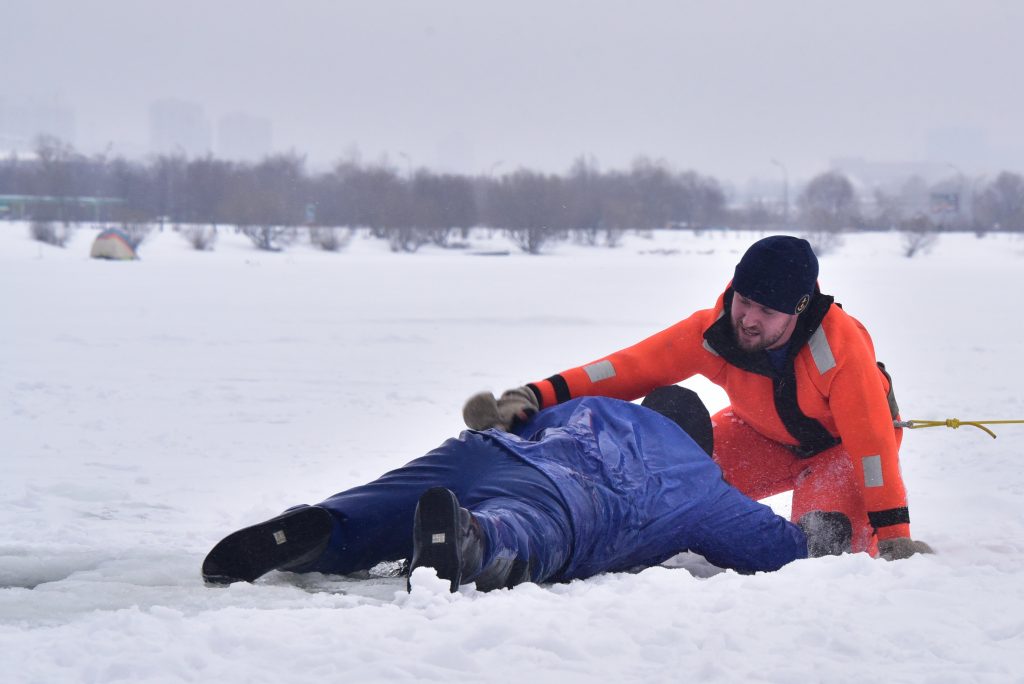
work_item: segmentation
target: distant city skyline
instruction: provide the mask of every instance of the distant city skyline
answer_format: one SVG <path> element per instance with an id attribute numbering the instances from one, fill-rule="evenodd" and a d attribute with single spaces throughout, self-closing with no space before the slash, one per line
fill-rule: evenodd
<path id="1" fill-rule="evenodd" d="M 135 0 L 9 0 L 4 22 L 12 28 L 0 43 L 0 60 L 9 66 L 0 98 L 11 107 L 50 102 L 74 112 L 72 132 L 77 149 L 141 157 L 151 152 L 150 107 L 161 100 L 200 105 L 217 154 L 224 119 L 239 114 L 264 123 L 247 127 L 253 140 L 268 140 L 271 151 L 303 154 L 311 170 L 324 170 L 345 157 L 468 174 L 505 173 L 521 168 L 564 174 L 582 156 L 604 169 L 627 169 L 637 156 L 663 161 L 677 170 L 694 170 L 740 187 L 752 179 L 798 182 L 829 169 L 833 159 L 858 158 L 886 164 L 922 163 L 955 168 L 965 175 L 1024 169 L 1024 92 L 1016 86 L 1018 65 L 1024 62 L 1024 41 L 1019 40 L 1024 4 L 990 0 L 821 1 L 673 0 L 628 3 L 623 0 L 521 0 L 515 3 L 393 0 L 298 0 L 285 6 L 230 0 L 159 3 Z"/>
<path id="2" fill-rule="evenodd" d="M 938 0 L 718 1 L 524 0 L 514 3 L 394 0 L 298 0 L 285 6 L 240 0 L 153 2 L 142 0 L 8 0 L 0 59 L 6 66 L 2 98 L 7 102 L 56 101 L 75 113 L 75 145 L 90 153 L 107 148 L 139 157 L 149 152 L 148 110 L 153 102 L 168 99 L 201 104 L 216 146 L 220 119 L 239 112 L 272 123 L 272 151 L 305 154 L 309 168 L 326 169 L 345 156 L 462 173 L 510 172 L 520 167 L 561 174 L 580 156 L 595 160 L 601 169 L 626 168 L 639 155 L 735 183 L 780 176 L 777 160 L 795 183 L 827 169 L 831 159 L 858 158 L 887 163 L 924 162 L 953 165 L 967 174 L 1024 169 L 1024 92 L 1016 86 L 1018 66 L 1024 61 L 1024 2 Z"/>
<path id="3" fill-rule="evenodd" d="M 228 159 L 243 161 L 255 161 L 270 154 L 287 151 L 306 152 L 293 148 L 289 150 L 276 149 L 273 144 L 273 122 L 268 118 L 241 112 L 232 112 L 220 117 L 215 123 L 199 103 L 165 97 L 149 104 L 146 143 L 136 140 L 110 140 L 96 148 L 78 140 L 75 110 L 65 104 L 30 101 L 13 103 L 0 99 L 0 151 L 31 152 L 39 135 L 53 136 L 88 154 L 106 150 L 129 157 L 180 152 L 191 157 L 213 154 Z M 958 159 L 969 169 L 985 168 L 992 151 L 982 131 L 969 129 L 929 131 L 927 152 L 918 159 L 888 160 L 855 155 L 830 157 L 827 164 L 817 171 L 841 170 L 854 175 L 869 175 L 883 182 L 915 175 L 931 179 L 944 172 L 969 175 L 959 166 L 943 159 Z M 408 154 L 400 152 L 391 162 L 399 167 L 412 162 Z M 773 157 L 769 162 L 788 176 L 787 166 Z M 336 161 L 359 150 L 356 145 L 337 155 Z M 505 165 L 500 160 L 488 170 L 492 173 Z M 769 170 L 763 177 L 773 176 Z"/>
<path id="4" fill-rule="evenodd" d="M 31 150 L 37 137 L 42 134 L 53 136 L 73 145 L 77 138 L 76 116 L 73 108 L 56 101 L 38 101 L 34 100 L 14 101 L 0 97 L 0 152 L 22 152 Z"/>
<path id="5" fill-rule="evenodd" d="M 240 112 L 233 112 L 219 118 L 215 126 L 200 104 L 176 99 L 162 99 L 151 103 L 148 109 L 148 134 L 146 142 L 111 139 L 98 145 L 78 140 L 75 109 L 63 104 L 31 101 L 11 103 L 0 100 L 0 153 L 32 153 L 40 136 L 52 136 L 86 154 L 105 152 L 130 158 L 146 155 L 177 153 L 192 157 L 210 154 L 237 161 L 255 161 L 273 153 L 273 125 L 269 119 Z"/>

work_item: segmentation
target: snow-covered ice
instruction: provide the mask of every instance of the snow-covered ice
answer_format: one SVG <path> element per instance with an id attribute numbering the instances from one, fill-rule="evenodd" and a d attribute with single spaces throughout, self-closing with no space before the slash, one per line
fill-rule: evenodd
<path id="1" fill-rule="evenodd" d="M 545 256 L 484 256 L 427 248 L 416 254 L 391 254 L 384 243 L 359 236 L 342 254 L 322 253 L 300 244 L 280 253 L 260 253 L 239 236 L 225 232 L 213 253 L 195 252 L 173 231 L 154 234 L 135 263 L 100 262 L 87 257 L 94 230 L 81 230 L 65 250 L 31 242 L 25 224 L 0 223 L 0 636 L 0 680 L 13 682 L 614 681 L 1024 682 L 1024 426 L 997 427 L 997 441 L 970 427 L 909 431 L 901 453 L 915 532 L 939 553 L 890 564 L 857 554 L 795 563 L 772 575 L 717 572 L 690 555 L 642 572 L 481 594 L 469 587 L 454 595 L 427 570 L 418 572 L 410 595 L 402 578 L 269 575 L 254 584 L 208 589 L 198 575 L 202 557 L 222 535 L 302 502 L 313 503 L 418 456 L 461 429 L 460 405 L 473 391 L 505 389 L 602 356 L 712 304 L 754 233 L 629 235 L 617 250 L 561 244 Z M 892 373 L 904 418 L 1024 419 L 1021 296 L 1024 289 L 1024 240 L 1013 236 L 944 235 L 931 254 L 905 260 L 896 234 L 849 235 L 840 251 L 822 259 L 821 286 L 866 324 Z M 725 404 L 724 394 L 703 380 L 690 381 L 714 411 Z M 479 233 L 470 252 L 509 248 L 499 237 Z"/>

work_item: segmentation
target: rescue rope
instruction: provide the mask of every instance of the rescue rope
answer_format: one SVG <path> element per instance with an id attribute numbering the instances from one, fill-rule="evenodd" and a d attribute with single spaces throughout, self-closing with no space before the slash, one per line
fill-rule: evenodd
<path id="1" fill-rule="evenodd" d="M 984 426 L 998 424 L 1024 424 L 1024 420 L 995 420 L 973 421 L 962 421 L 956 418 L 951 418 L 944 420 L 918 420 L 894 421 L 894 427 L 913 429 L 932 427 L 940 427 L 945 426 L 953 429 L 957 429 L 963 425 L 973 426 L 982 430 L 995 439 L 996 435 L 993 431 Z"/>

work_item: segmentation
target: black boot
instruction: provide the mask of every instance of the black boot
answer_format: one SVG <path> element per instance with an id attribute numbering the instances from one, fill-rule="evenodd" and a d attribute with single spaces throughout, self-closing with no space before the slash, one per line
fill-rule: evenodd
<path id="1" fill-rule="evenodd" d="M 470 511 L 460 507 L 457 497 L 449 489 L 438 487 L 427 490 L 421 497 L 417 505 L 414 522 L 414 552 L 409 567 L 409 577 L 418 566 L 433 567 L 439 578 L 449 580 L 451 592 L 456 592 L 461 584 L 474 582 L 478 591 L 489 591 L 501 588 L 508 588 L 531 580 L 529 561 L 515 556 L 501 555 L 493 559 L 486 568 L 481 567 L 486 545 L 483 529 Z M 407 582 L 407 587 L 411 592 L 411 584 Z"/>
<path id="2" fill-rule="evenodd" d="M 409 568 L 409 577 L 416 568 L 423 566 L 434 568 L 439 578 L 449 580 L 451 593 L 457 591 L 464 577 L 477 572 L 480 567 L 483 551 L 483 536 L 478 523 L 468 511 L 460 506 L 455 494 L 444 487 L 436 487 L 427 490 L 420 498 L 415 511 L 414 524 L 413 555 Z M 411 590 L 411 582 L 407 581 L 407 589 Z"/>
<path id="3" fill-rule="evenodd" d="M 209 584 L 228 584 L 239 581 L 251 582 L 271 570 L 295 568 L 315 560 L 325 549 L 331 534 L 333 523 L 330 513 L 322 508 L 312 506 L 293 510 L 259 524 L 232 533 L 219 542 L 207 555 L 202 566 L 203 580 Z"/>
<path id="4" fill-rule="evenodd" d="M 837 555 L 850 552 L 852 547 L 852 523 L 845 514 L 838 512 L 810 511 L 802 516 L 797 523 L 807 537 L 808 557 L 818 557 L 826 555 Z"/>

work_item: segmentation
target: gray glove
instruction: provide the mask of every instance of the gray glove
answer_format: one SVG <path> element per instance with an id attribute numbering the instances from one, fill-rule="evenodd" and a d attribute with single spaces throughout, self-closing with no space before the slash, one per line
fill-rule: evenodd
<path id="1" fill-rule="evenodd" d="M 933 550 L 927 543 L 907 537 L 883 540 L 878 542 L 878 552 L 880 557 L 888 561 L 905 559 L 916 554 L 934 554 Z"/>
<path id="2" fill-rule="evenodd" d="M 841 512 L 830 512 L 814 510 L 804 514 L 797 523 L 807 538 L 808 557 L 813 558 L 829 555 L 837 555 L 850 552 L 852 543 L 852 525 L 849 518 Z"/>
<path id="3" fill-rule="evenodd" d="M 466 425 L 473 430 L 485 430 L 491 428 L 497 428 L 508 432 L 516 422 L 524 421 L 539 411 L 539 403 L 531 388 L 524 386 L 508 390 L 497 399 L 489 392 L 482 392 L 474 395 L 464 404 L 463 415 Z"/>

